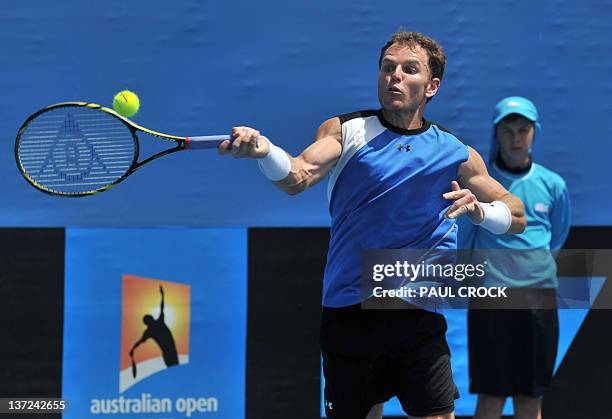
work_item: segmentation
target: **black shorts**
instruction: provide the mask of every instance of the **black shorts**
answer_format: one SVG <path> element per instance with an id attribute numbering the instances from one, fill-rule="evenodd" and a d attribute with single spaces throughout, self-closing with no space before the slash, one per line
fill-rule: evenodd
<path id="1" fill-rule="evenodd" d="M 325 409 L 327 417 L 337 419 L 363 419 L 375 404 L 386 402 L 393 396 L 397 396 L 405 412 L 413 416 L 430 416 L 454 411 L 454 400 L 460 396 L 453 380 L 450 362 L 450 352 L 445 338 L 446 322 L 442 315 L 418 309 L 398 310 L 363 310 L 357 305 L 343 308 L 323 308 L 321 330 L 321 344 L 325 382 Z"/>
<path id="2" fill-rule="evenodd" d="M 492 309 L 468 310 L 468 319 L 470 392 L 500 397 L 520 396 L 535 397 L 542 397 L 551 382 L 557 353 L 559 330 L 557 310 L 553 308 L 535 308 L 531 309 Z M 556 290 L 551 289 L 528 290 L 537 301 L 541 296 L 549 300 Z M 525 301 L 524 295 L 520 300 Z"/>

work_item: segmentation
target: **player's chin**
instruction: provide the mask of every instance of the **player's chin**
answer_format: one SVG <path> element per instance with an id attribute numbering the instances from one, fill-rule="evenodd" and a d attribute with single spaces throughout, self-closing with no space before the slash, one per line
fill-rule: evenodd
<path id="1" fill-rule="evenodd" d="M 388 99 L 382 101 L 382 106 L 385 110 L 393 112 L 396 112 L 404 110 L 408 108 L 407 104 L 400 100 L 394 99 Z"/>

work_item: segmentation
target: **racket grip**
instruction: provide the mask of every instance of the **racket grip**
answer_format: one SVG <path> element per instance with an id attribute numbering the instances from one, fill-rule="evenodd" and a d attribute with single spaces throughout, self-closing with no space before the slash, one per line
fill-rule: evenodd
<path id="1" fill-rule="evenodd" d="M 216 149 L 223 141 L 232 139 L 229 135 L 214 135 L 212 136 L 204 136 L 186 137 L 185 146 L 186 149 Z"/>

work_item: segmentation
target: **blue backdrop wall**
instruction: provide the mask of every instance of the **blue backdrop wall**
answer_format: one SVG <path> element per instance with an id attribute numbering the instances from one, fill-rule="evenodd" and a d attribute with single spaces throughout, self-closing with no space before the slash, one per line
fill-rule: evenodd
<path id="1" fill-rule="evenodd" d="M 0 182 L 3 191 L 0 220 L 2 226 L 259 226 L 324 226 L 329 224 L 324 184 L 296 198 L 283 195 L 259 175 L 253 161 L 234 161 L 209 152 L 180 153 L 158 160 L 110 191 L 83 199 L 61 199 L 47 196 L 29 187 L 17 172 L 12 148 L 18 127 L 29 114 L 48 104 L 69 100 L 84 100 L 110 105 L 114 93 L 127 87 L 140 95 L 142 106 L 135 120 L 146 127 L 181 135 L 227 133 L 233 125 L 253 125 L 293 154 L 303 149 L 312 139 L 319 124 L 331 115 L 378 106 L 375 85 L 379 50 L 391 33 L 401 26 L 428 34 L 440 40 L 448 55 L 447 70 L 439 94 L 429 105 L 425 116 L 443 124 L 481 152 L 487 153 L 492 108 L 499 98 L 515 94 L 529 96 L 541 109 L 543 130 L 535 151 L 536 160 L 560 173 L 568 183 L 573 200 L 573 225 L 611 225 L 612 213 L 598 209 L 612 206 L 612 194 L 606 181 L 612 138 L 612 77 L 612 1 L 454 1 L 377 2 L 353 0 L 295 2 L 230 0 L 222 3 L 191 0 L 168 2 L 160 0 L 32 2 L 7 0 L 0 18 L 0 84 L 2 95 L 0 102 Z"/>

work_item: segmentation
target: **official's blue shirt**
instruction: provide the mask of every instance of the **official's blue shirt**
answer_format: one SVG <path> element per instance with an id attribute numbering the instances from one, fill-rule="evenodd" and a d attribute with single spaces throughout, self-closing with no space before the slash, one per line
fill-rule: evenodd
<path id="1" fill-rule="evenodd" d="M 340 116 L 342 131 L 342 153 L 336 165 L 330 173 L 328 188 L 329 208 L 331 219 L 331 235 L 324 278 L 323 306 L 340 307 L 360 303 L 362 299 L 360 284 L 361 276 L 361 252 L 368 249 L 456 249 L 456 226 L 454 221 L 442 217 L 450 202 L 441 197 L 450 190 L 452 180 L 457 180 L 459 165 L 468 160 L 468 148 L 453 135 L 435 123 L 425 121 L 420 129 L 404 130 L 391 126 L 384 118 L 381 111 L 362 111 Z"/>
<path id="2" fill-rule="evenodd" d="M 482 228 L 473 225 L 466 219 L 460 219 L 459 244 L 461 248 L 492 249 L 506 249 L 503 259 L 506 266 L 491 266 L 491 278 L 490 285 L 501 285 L 515 287 L 530 287 L 553 288 L 557 286 L 556 265 L 551 253 L 561 248 L 567 237 L 570 228 L 571 214 L 568 190 L 564 181 L 559 175 L 534 162 L 526 173 L 514 174 L 500 168 L 495 162 L 491 161 L 488 168 L 489 174 L 503 185 L 507 190 L 521 199 L 524 203 L 527 225 L 523 233 L 511 235 L 496 235 Z M 541 249 L 537 252 L 528 252 L 536 249 Z"/>

